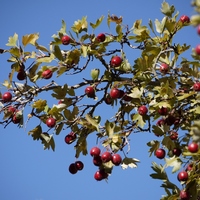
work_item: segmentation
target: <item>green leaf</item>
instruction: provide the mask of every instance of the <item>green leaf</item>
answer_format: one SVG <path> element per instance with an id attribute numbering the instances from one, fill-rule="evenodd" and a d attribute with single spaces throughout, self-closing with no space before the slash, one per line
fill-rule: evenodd
<path id="1" fill-rule="evenodd" d="M 99 125 L 96 120 L 92 118 L 88 113 L 87 115 L 86 113 L 85 118 L 91 125 L 95 127 L 98 132 L 99 132 Z"/>
<path id="2" fill-rule="evenodd" d="M 87 57 L 87 53 L 89 49 L 89 47 L 87 46 L 82 45 L 81 48 L 82 52 L 82 56 L 85 57 Z"/>
<path id="3" fill-rule="evenodd" d="M 195 94 L 195 91 L 192 91 L 188 93 L 184 93 L 183 95 L 177 97 L 178 101 L 182 101 L 182 100 L 187 98 Z"/>
<path id="4" fill-rule="evenodd" d="M 55 148 L 55 144 L 54 140 L 53 135 L 46 134 L 42 133 L 41 136 L 42 140 L 42 144 L 44 144 L 44 151 L 46 149 L 50 149 L 51 148 L 54 152 Z"/>
<path id="5" fill-rule="evenodd" d="M 39 125 L 37 126 L 32 130 L 28 132 L 28 135 L 31 135 L 33 138 L 33 140 L 37 140 L 41 139 L 42 127 Z"/>
<path id="6" fill-rule="evenodd" d="M 122 22 L 122 16 L 118 17 L 115 15 L 110 16 L 110 14 L 108 14 L 107 20 L 107 24 L 110 29 L 110 23 L 113 22 L 117 24 L 121 24 Z"/>
<path id="7" fill-rule="evenodd" d="M 87 142 L 84 132 L 86 130 L 82 130 L 81 134 L 80 132 L 80 137 L 79 137 L 75 146 L 76 152 L 75 156 L 77 159 L 80 155 L 81 152 L 83 155 L 87 155 L 88 151 L 87 153 Z"/>
<path id="8" fill-rule="evenodd" d="M 46 52 L 50 53 L 49 52 L 49 50 L 45 47 L 41 45 L 39 45 L 35 40 L 35 43 L 36 49 Z"/>
<path id="9" fill-rule="evenodd" d="M 161 34 L 161 32 L 162 34 L 165 28 L 165 24 L 167 19 L 167 17 L 164 17 L 160 23 L 158 19 L 155 20 L 156 31 Z"/>
<path id="10" fill-rule="evenodd" d="M 152 32 L 156 35 L 153 25 L 153 23 L 151 19 L 149 19 L 149 24 L 148 22 L 150 29 L 151 27 Z"/>
<path id="11" fill-rule="evenodd" d="M 62 20 L 62 26 L 60 30 L 59 29 L 59 33 L 62 33 L 64 36 L 66 33 L 66 24 L 64 20 Z"/>
<path id="12" fill-rule="evenodd" d="M 164 1 L 162 4 L 161 12 L 167 16 L 171 18 L 173 13 L 174 13 L 175 9 L 174 5 L 170 6 L 169 5 L 168 3 Z"/>
<path id="13" fill-rule="evenodd" d="M 36 101 L 32 104 L 33 109 L 34 108 L 35 108 L 37 113 L 39 113 L 43 111 L 44 110 L 46 105 L 47 105 L 47 101 L 45 100 L 40 99 Z"/>
<path id="14" fill-rule="evenodd" d="M 87 22 L 87 17 L 83 17 L 81 20 L 75 21 L 72 27 L 70 28 L 77 34 L 78 34 L 84 31 L 87 32 L 88 23 Z"/>
<path id="15" fill-rule="evenodd" d="M 182 162 L 179 157 L 174 156 L 170 158 L 165 158 L 166 163 L 163 167 L 163 169 L 169 167 L 167 166 L 173 167 L 172 172 L 173 173 L 177 172 L 181 167 L 182 166 Z"/>
<path id="16" fill-rule="evenodd" d="M 165 171 L 163 169 L 162 165 L 158 165 L 157 163 L 153 162 L 152 161 L 152 165 L 151 168 L 157 173 L 150 174 L 150 176 L 154 179 L 168 180 L 167 179 L 167 175 Z"/>
<path id="17" fill-rule="evenodd" d="M 39 37 L 39 33 L 34 34 L 24 35 L 22 38 L 22 43 L 24 46 L 24 47 L 28 44 L 36 45 L 35 44 L 36 41 Z"/>
<path id="18" fill-rule="evenodd" d="M 8 42 L 6 45 L 8 46 L 12 46 L 17 47 L 18 45 L 17 44 L 18 38 L 18 34 L 15 33 L 13 37 L 9 37 Z"/>
<path id="19" fill-rule="evenodd" d="M 108 119 L 105 124 L 105 126 L 106 134 L 110 137 L 108 138 L 112 138 L 114 133 L 115 124 L 113 122 L 109 122 Z"/>
<path id="20" fill-rule="evenodd" d="M 123 160 L 121 165 L 122 169 L 127 169 L 128 167 L 132 168 L 136 168 L 137 167 L 137 163 L 140 162 L 139 160 L 135 158 L 131 158 L 125 157 Z"/>
<path id="21" fill-rule="evenodd" d="M 146 144 L 150 147 L 151 147 L 148 152 L 150 152 L 150 155 L 149 156 L 153 155 L 151 154 L 153 153 L 159 148 L 160 144 L 160 142 L 155 140 L 153 140 L 149 142 Z"/>
<path id="22" fill-rule="evenodd" d="M 46 56 L 38 58 L 37 61 L 38 62 L 43 63 L 41 62 L 48 63 L 53 62 L 51 61 L 55 58 L 54 54 L 50 54 L 50 56 Z"/>
<path id="23" fill-rule="evenodd" d="M 132 120 L 132 121 L 136 121 L 137 125 L 141 127 L 142 129 L 146 123 L 145 122 L 143 119 L 143 115 L 142 117 L 139 113 L 137 113 L 133 115 Z"/>
<path id="24" fill-rule="evenodd" d="M 95 24 L 91 23 L 90 22 L 90 26 L 94 29 L 96 29 L 102 22 L 104 18 L 104 16 L 102 16 L 98 19 L 97 19 Z"/>
<path id="25" fill-rule="evenodd" d="M 54 54 L 57 59 L 61 61 L 65 58 L 63 57 L 60 49 L 58 45 L 55 45 L 54 48 Z"/>
<path id="26" fill-rule="evenodd" d="M 100 71 L 99 69 L 92 69 L 90 73 L 91 76 L 94 81 L 98 79 Z"/>

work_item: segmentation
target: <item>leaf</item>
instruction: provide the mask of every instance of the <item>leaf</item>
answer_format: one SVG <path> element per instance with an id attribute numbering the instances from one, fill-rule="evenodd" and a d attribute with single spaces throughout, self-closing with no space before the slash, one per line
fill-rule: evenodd
<path id="1" fill-rule="evenodd" d="M 50 54 L 50 56 L 46 56 L 39 58 L 37 58 L 37 62 L 43 63 L 41 62 L 48 63 L 53 62 L 51 61 L 55 58 L 54 54 Z"/>
<path id="2" fill-rule="evenodd" d="M 183 95 L 177 97 L 178 101 L 180 101 L 189 97 L 195 94 L 195 91 L 192 91 L 188 93 L 184 93 Z"/>
<path id="3" fill-rule="evenodd" d="M 83 155 L 87 155 L 88 151 L 87 153 L 87 142 L 86 137 L 85 135 L 87 134 L 84 134 L 84 130 L 82 130 L 83 132 L 80 133 L 80 137 L 78 138 L 77 143 L 75 146 L 76 152 L 75 157 L 78 158 L 81 152 Z"/>
<path id="4" fill-rule="evenodd" d="M 110 136 L 108 137 L 111 138 L 112 138 L 114 133 L 115 124 L 111 122 L 110 122 L 107 120 L 105 124 L 106 135 Z"/>
<path id="5" fill-rule="evenodd" d="M 42 143 L 43 145 L 44 143 L 44 151 L 46 149 L 50 149 L 51 148 L 54 152 L 55 150 L 55 144 L 54 140 L 53 135 L 43 134 L 42 132 L 41 137 L 43 138 Z"/>
<path id="6" fill-rule="evenodd" d="M 90 26 L 94 29 L 96 29 L 102 22 L 104 18 L 104 16 L 102 16 L 98 19 L 97 19 L 95 24 L 91 23 L 90 22 Z"/>
<path id="7" fill-rule="evenodd" d="M 153 25 L 153 23 L 151 19 L 149 19 L 149 23 L 148 23 L 150 28 L 151 28 L 152 31 L 156 36 L 155 31 Z"/>
<path id="8" fill-rule="evenodd" d="M 115 15 L 110 16 L 110 14 L 108 14 L 107 20 L 107 24 L 110 29 L 110 23 L 113 22 L 117 24 L 121 24 L 122 22 L 122 16 L 118 17 Z"/>
<path id="9" fill-rule="evenodd" d="M 63 123 L 59 123 L 58 125 L 57 123 L 56 130 L 56 135 L 59 135 L 63 128 L 64 124 Z"/>
<path id="10" fill-rule="evenodd" d="M 62 33 L 64 36 L 66 33 L 66 24 L 64 20 L 62 20 L 62 26 L 60 30 L 59 29 L 59 33 Z"/>
<path id="11" fill-rule="evenodd" d="M 135 158 L 131 158 L 125 157 L 123 160 L 121 165 L 122 169 L 127 169 L 128 167 L 132 168 L 136 168 L 137 167 L 137 163 L 140 162 L 139 160 Z"/>
<path id="12" fill-rule="evenodd" d="M 152 166 L 150 167 L 157 173 L 150 174 L 150 176 L 154 179 L 168 180 L 167 179 L 167 175 L 165 171 L 163 170 L 163 166 L 161 165 L 156 164 L 158 163 L 152 162 Z"/>
<path id="13" fill-rule="evenodd" d="M 150 152 L 150 155 L 149 156 L 153 155 L 151 154 L 153 153 L 159 148 L 160 144 L 160 142 L 155 140 L 153 140 L 149 142 L 146 144 L 150 147 L 151 147 L 148 152 Z"/>
<path id="14" fill-rule="evenodd" d="M 87 21 L 87 17 L 83 17 L 81 20 L 75 21 L 72 27 L 70 28 L 77 34 L 78 34 L 84 31 L 87 32 L 87 28 L 88 24 Z"/>
<path id="15" fill-rule="evenodd" d="M 44 110 L 46 105 L 47 105 L 47 101 L 45 100 L 40 99 L 36 101 L 32 104 L 33 109 L 34 108 L 35 108 L 37 113 L 39 113 L 43 111 Z"/>
<path id="16" fill-rule="evenodd" d="M 61 51 L 58 45 L 55 45 L 54 48 L 54 54 L 57 59 L 61 61 L 64 59 L 62 55 Z"/>
<path id="17" fill-rule="evenodd" d="M 155 20 L 156 31 L 161 34 L 162 33 L 163 33 L 165 26 L 165 22 L 166 24 L 167 17 L 164 17 L 160 23 L 158 19 Z"/>
<path id="18" fill-rule="evenodd" d="M 163 167 L 163 169 L 169 167 L 167 166 L 173 167 L 172 172 L 173 173 L 177 172 L 181 167 L 182 166 L 182 162 L 179 157 L 174 156 L 170 158 L 165 158 L 166 163 Z"/>
<path id="19" fill-rule="evenodd" d="M 95 121 L 97 120 L 94 120 L 88 113 L 87 115 L 86 113 L 85 118 L 91 125 L 95 127 L 98 132 L 99 132 L 99 124 Z"/>
<path id="20" fill-rule="evenodd" d="M 91 76 L 94 81 L 98 79 L 100 71 L 99 69 L 92 69 L 90 73 Z"/>
<path id="21" fill-rule="evenodd" d="M 161 12 L 167 16 L 171 18 L 173 13 L 174 13 L 175 9 L 174 5 L 170 6 L 169 5 L 168 3 L 164 1 L 162 4 Z"/>
<path id="22" fill-rule="evenodd" d="M 142 129 L 146 123 L 144 122 L 143 117 L 144 116 L 142 116 L 138 113 L 137 113 L 133 115 L 132 120 L 132 121 L 136 121 L 137 125 L 141 127 Z"/>
<path id="23" fill-rule="evenodd" d="M 35 43 L 36 49 L 46 52 L 50 53 L 49 52 L 49 50 L 45 47 L 41 45 L 39 45 L 36 41 Z"/>
<path id="24" fill-rule="evenodd" d="M 28 132 L 28 135 L 31 135 L 33 138 L 33 140 L 39 140 L 41 136 L 42 131 L 42 127 L 39 125 L 37 126 L 32 130 Z"/>
<path id="25" fill-rule="evenodd" d="M 81 47 L 82 55 L 83 57 L 87 57 L 88 48 L 90 47 L 82 45 Z"/>
<path id="26" fill-rule="evenodd" d="M 16 47 L 17 45 L 18 38 L 18 34 L 15 33 L 13 37 L 9 37 L 8 42 L 6 45 L 8 46 L 12 46 Z"/>
<path id="27" fill-rule="evenodd" d="M 28 44 L 36 45 L 35 44 L 36 41 L 39 37 L 39 33 L 35 33 L 35 34 L 24 35 L 22 38 L 22 43 L 24 46 L 24 47 Z"/>

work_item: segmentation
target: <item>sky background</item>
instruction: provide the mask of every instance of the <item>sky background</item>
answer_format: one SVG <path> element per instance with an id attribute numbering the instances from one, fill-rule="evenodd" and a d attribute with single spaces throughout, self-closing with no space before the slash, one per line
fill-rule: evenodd
<path id="1" fill-rule="evenodd" d="M 164 192 L 163 188 L 160 188 L 161 181 L 153 180 L 149 175 L 152 171 L 150 166 L 152 161 L 163 163 L 153 156 L 149 158 L 146 143 L 153 139 L 157 139 L 152 133 L 142 133 L 134 135 L 131 139 L 131 150 L 128 156 L 138 158 L 141 162 L 136 169 L 132 169 L 122 170 L 121 167 L 115 167 L 111 176 L 108 182 L 103 181 L 97 182 L 93 177 L 97 168 L 93 165 L 91 156 L 81 156 L 80 160 L 84 162 L 85 166 L 83 170 L 72 176 L 68 171 L 68 167 L 70 163 L 74 162 L 74 156 L 73 145 L 66 145 L 64 141 L 65 136 L 70 130 L 63 131 L 59 136 L 55 136 L 56 148 L 55 152 L 44 150 L 39 141 L 33 141 L 31 136 L 26 133 L 38 123 L 33 120 L 28 124 L 27 129 L 20 129 L 15 125 L 10 125 L 5 129 L 0 126 L 0 200 L 66 200 L 93 199 L 97 200 L 104 199 L 117 200 L 128 199 L 139 199 L 143 200 L 148 199 L 154 200 L 159 199 Z M 145 0 L 136 1 L 130 0 L 107 1 L 105 0 L 98 1 L 90 0 L 80 1 L 48 0 L 38 1 L 20 0 L 16 1 L 8 0 L 1 0 L 0 5 L 0 25 L 1 29 L 0 38 L 0 48 L 4 49 L 9 37 L 17 33 L 20 39 L 25 34 L 40 32 L 40 36 L 38 43 L 48 47 L 49 42 L 52 40 L 51 36 L 56 33 L 61 27 L 61 20 L 64 19 L 67 25 L 67 30 L 69 31 L 74 22 L 86 15 L 89 22 L 94 22 L 103 15 L 105 16 L 104 22 L 95 30 L 95 34 L 102 32 L 110 33 L 110 31 L 107 26 L 106 17 L 109 13 L 118 16 L 123 16 L 123 23 L 132 27 L 135 20 L 142 19 L 144 25 L 148 25 L 148 20 L 162 19 L 163 17 L 160 11 L 162 1 L 158 0 L 151 1 Z M 195 47 L 199 41 L 195 28 L 188 27 L 178 32 L 175 42 L 191 44 L 191 47 Z M 190 1 L 185 1 L 169 0 L 168 4 L 174 4 L 176 8 L 180 13 L 179 16 L 184 15 L 190 16 L 195 13 L 190 5 Z M 5 62 L 9 55 L 0 55 L 0 82 L 2 82 L 7 78 L 10 67 L 10 63 Z M 80 82 L 82 77 L 79 76 L 80 80 L 67 76 L 63 77 L 60 82 L 66 82 L 70 85 L 76 81 Z M 139 53 L 129 50 L 127 53 L 129 60 L 133 63 Z M 108 109 L 106 106 L 98 111 L 103 118 L 107 118 Z M 88 150 L 95 145 L 95 137 L 91 136 L 88 143 Z M 52 99 L 47 99 L 52 105 L 57 102 Z M 176 181 L 176 175 L 170 176 L 172 181 Z M 190 58 L 190 51 L 183 56 Z M 94 63 L 94 68 L 99 67 L 99 63 Z M 168 171 L 172 171 L 169 167 Z"/>

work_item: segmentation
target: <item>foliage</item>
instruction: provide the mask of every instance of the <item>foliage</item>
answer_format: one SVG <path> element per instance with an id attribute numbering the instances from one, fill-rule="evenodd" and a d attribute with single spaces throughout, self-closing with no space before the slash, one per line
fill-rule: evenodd
<path id="1" fill-rule="evenodd" d="M 8 49 L 1 49 L 0 53 L 7 53 L 11 56 L 7 61 L 12 64 L 8 79 L 4 81 L 3 86 L 12 93 L 12 100 L 8 102 L 3 102 L 3 93 L 0 94 L 2 119 L 1 124 L 5 127 L 13 123 L 21 128 L 34 118 L 38 119 L 39 124 L 27 133 L 35 140 L 39 140 L 44 145 L 44 149 L 55 149 L 54 138 L 67 128 L 77 136 L 71 141 L 75 148 L 75 157 L 88 154 L 87 143 L 87 135 L 96 134 L 97 140 L 104 148 L 113 153 L 124 151 L 124 147 L 130 147 L 129 137 L 136 132 L 153 132 L 159 139 L 148 142 L 150 156 L 154 155 L 157 149 L 163 147 L 167 152 L 164 166 L 152 163 L 154 173 L 149 176 L 155 179 L 161 179 L 163 182 L 162 186 L 167 194 L 161 199 L 179 199 L 180 188 L 169 180 L 165 168 L 172 167 L 172 174 L 191 163 L 193 164 L 193 169 L 189 174 L 189 179 L 183 183 L 185 190 L 189 191 L 192 199 L 196 199 L 199 194 L 199 174 L 200 166 L 199 161 L 200 151 L 193 153 L 188 151 L 187 146 L 191 141 L 200 142 L 200 93 L 194 90 L 193 86 L 199 79 L 200 56 L 192 51 L 192 61 L 181 56 L 186 51 L 190 52 L 190 46 L 186 44 L 174 44 L 174 38 L 180 30 L 190 25 L 197 26 L 200 22 L 200 4 L 198 0 L 192 3 L 197 14 L 191 17 L 191 23 L 185 23 L 180 20 L 179 15 L 174 6 L 170 6 L 167 2 L 162 2 L 161 11 L 164 16 L 162 20 L 156 19 L 154 23 L 150 19 L 148 26 L 143 25 L 140 19 L 136 20 L 131 28 L 123 24 L 123 18 L 108 14 L 107 19 L 108 29 L 113 23 L 115 27 L 115 33 L 106 34 L 106 39 L 102 42 L 98 40 L 94 32 L 102 23 L 104 16 L 102 16 L 93 23 L 87 23 L 87 16 L 74 22 L 70 30 L 66 30 L 66 24 L 63 19 L 61 29 L 53 37 L 48 48 L 38 44 L 39 34 L 35 33 L 23 36 L 21 40 L 16 33 L 8 39 Z M 84 79 L 71 86 L 69 82 L 61 85 L 51 79 L 45 80 L 47 84 L 42 85 L 43 72 L 49 68 L 57 78 L 69 75 L 75 78 L 79 74 L 86 74 L 92 78 Z M 106 106 L 113 106 L 117 110 L 110 118 L 103 121 L 96 110 L 100 107 L 106 111 Z M 128 158 L 124 152 L 121 168 L 137 167 L 138 159 L 134 158 Z M 108 105 L 110 89 L 117 88 L 124 91 L 124 97 L 111 99 Z M 134 62 L 130 62 L 125 51 L 127 47 L 132 51 L 140 50 L 140 56 Z M 42 99 L 39 95 L 48 91 L 60 103 L 50 106 L 47 99 Z M 110 61 L 116 55 L 122 58 L 122 65 L 113 68 Z M 68 35 L 71 39 L 66 51 L 62 43 L 63 35 Z M 87 86 L 93 86 L 95 93 L 93 97 L 83 92 Z M 51 117 L 56 120 L 56 125 L 49 128 L 46 125 L 46 120 Z M 148 113 L 144 115 L 138 113 L 138 108 L 144 104 L 148 109 Z M 110 162 L 102 165 L 111 174 L 114 163 Z M 160 72 L 160 67 L 164 62 L 169 68 L 166 73 Z M 175 139 L 170 138 L 172 131 L 184 134 Z M 25 72 L 25 77 L 17 82 L 15 77 L 21 72 Z M 180 156 L 173 155 L 173 150 L 178 147 L 182 152 Z M 99 68 L 90 68 L 94 60 L 99 61 Z M 158 110 L 164 107 L 168 110 L 167 114 L 160 115 Z M 23 115 L 24 111 L 31 107 L 28 119 Z M 14 107 L 15 111 L 10 110 L 10 106 Z M 163 121 L 159 125 L 158 120 Z"/>

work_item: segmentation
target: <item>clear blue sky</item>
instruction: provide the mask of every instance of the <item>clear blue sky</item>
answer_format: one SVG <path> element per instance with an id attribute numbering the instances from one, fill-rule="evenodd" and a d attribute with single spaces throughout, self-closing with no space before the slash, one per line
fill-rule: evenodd
<path id="1" fill-rule="evenodd" d="M 64 143 L 64 137 L 70 130 L 63 131 L 59 136 L 55 136 L 56 146 L 55 152 L 44 150 L 40 142 L 33 141 L 31 136 L 28 136 L 27 131 L 35 126 L 35 121 L 30 121 L 27 130 L 16 128 L 16 125 L 10 125 L 5 129 L 0 126 L 0 200 L 66 200 L 93 199 L 97 200 L 106 199 L 112 200 L 133 199 L 144 199 L 156 200 L 160 198 L 164 191 L 160 186 L 161 182 L 151 179 L 149 175 L 152 171 L 150 165 L 153 160 L 162 163 L 154 157 L 148 158 L 148 149 L 146 144 L 149 140 L 156 139 L 154 135 L 150 133 L 143 133 L 135 135 L 131 139 L 131 152 L 128 156 L 138 158 L 141 162 L 138 168 L 123 170 L 119 167 L 115 167 L 112 175 L 109 179 L 108 183 L 104 181 L 98 182 L 94 180 L 93 176 L 97 168 L 92 163 L 92 158 L 81 156 L 80 159 L 84 162 L 85 166 L 84 170 L 72 176 L 68 171 L 69 164 L 74 161 L 74 156 L 73 145 L 69 146 Z M 106 25 L 106 17 L 108 13 L 123 17 L 124 24 L 128 24 L 130 28 L 136 19 L 143 19 L 143 24 L 147 25 L 150 18 L 153 22 L 157 17 L 160 21 L 163 16 L 160 11 L 162 1 L 158 0 L 149 1 L 145 0 L 136 1 L 130 0 L 107 1 L 105 0 L 98 1 L 90 0 L 81 1 L 49 0 L 36 0 L 32 1 L 28 0 L 20 0 L 16 1 L 8 0 L 1 0 L 0 7 L 0 21 L 1 33 L 0 48 L 5 48 L 9 36 L 17 33 L 20 39 L 22 35 L 38 32 L 40 33 L 40 38 L 38 42 L 42 45 L 47 46 L 51 40 L 51 36 L 59 30 L 61 26 L 61 20 L 64 19 L 67 24 L 67 31 L 72 26 L 75 20 L 80 19 L 84 16 L 87 16 L 89 22 L 95 22 L 97 18 L 104 15 L 105 19 L 101 26 L 95 31 L 96 34 L 100 32 L 110 32 Z M 182 44 L 185 42 L 194 46 L 199 42 L 199 38 L 196 34 L 196 30 L 192 27 L 188 27 L 177 35 L 176 40 Z M 189 1 L 178 1 L 170 0 L 169 3 L 174 4 L 180 15 L 184 14 L 190 16 L 194 13 Z M 7 56 L 3 55 L 0 58 L 0 81 L 5 80 L 10 69 L 10 65 L 6 62 Z M 88 150 L 95 145 L 95 138 L 91 137 L 89 139 Z M 72 78 L 61 79 L 69 84 L 72 84 Z M 134 52 L 130 51 L 129 56 L 134 55 L 130 59 L 134 60 L 135 56 Z M 104 112 L 100 111 L 104 118 L 108 116 Z M 176 181 L 176 175 L 172 175 L 171 179 Z M 189 56 L 189 53 L 184 55 Z"/>

